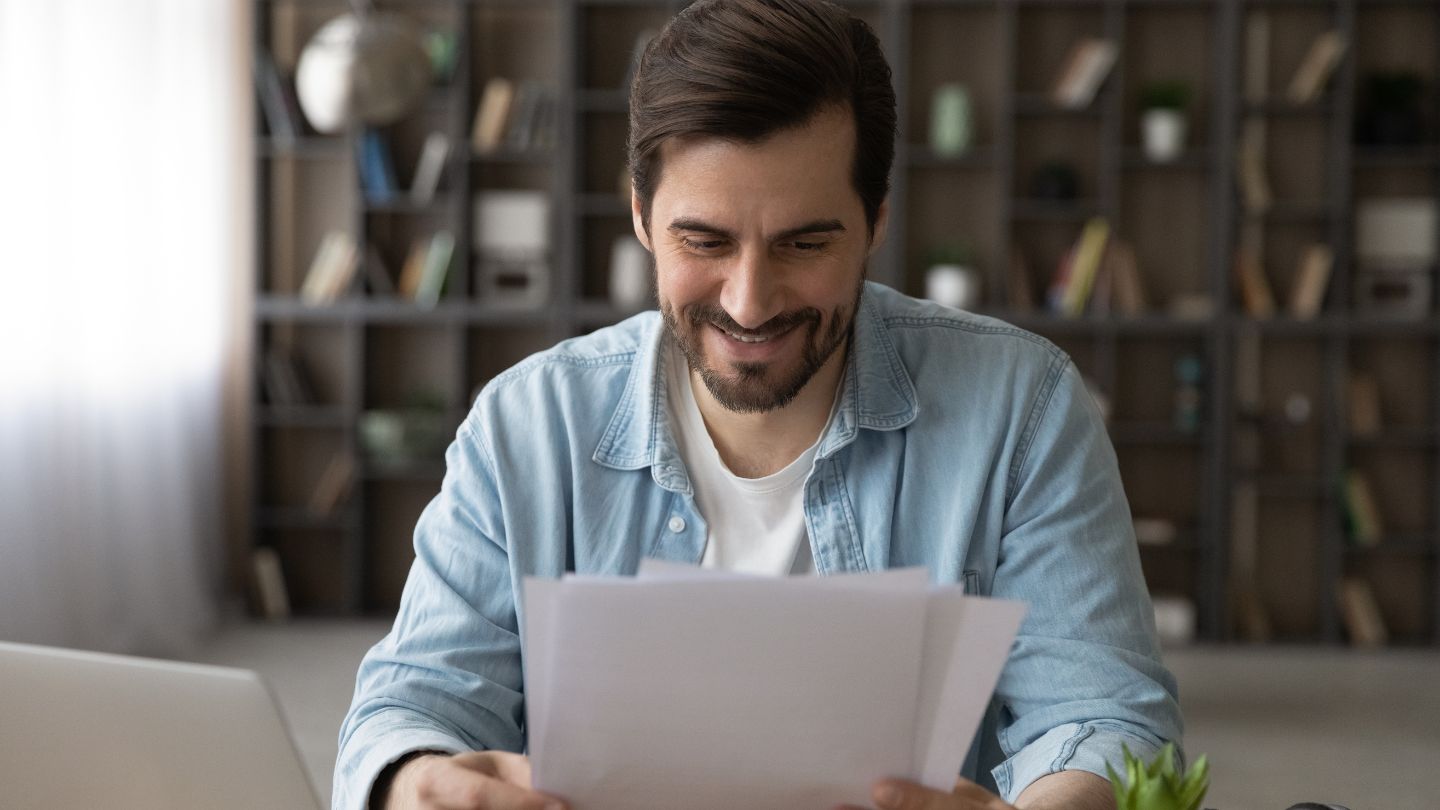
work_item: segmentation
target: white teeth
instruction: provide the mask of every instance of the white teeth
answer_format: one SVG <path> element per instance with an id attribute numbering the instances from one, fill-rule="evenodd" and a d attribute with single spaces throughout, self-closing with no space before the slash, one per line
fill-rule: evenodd
<path id="1" fill-rule="evenodd" d="M 759 343 L 769 341 L 769 336 L 745 336 L 734 333 L 728 332 L 727 333 L 730 337 L 738 341 L 748 343 Z"/>

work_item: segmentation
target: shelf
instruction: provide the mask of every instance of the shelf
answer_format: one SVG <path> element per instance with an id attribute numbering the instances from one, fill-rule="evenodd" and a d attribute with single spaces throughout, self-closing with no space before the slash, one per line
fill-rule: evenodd
<path id="1" fill-rule="evenodd" d="M 986 170 L 995 168 L 997 164 L 996 148 L 992 146 L 973 147 L 964 154 L 956 156 L 939 155 L 925 145 L 914 145 L 907 148 L 905 155 L 905 163 L 912 169 L 945 169 Z"/>
<path id="2" fill-rule="evenodd" d="M 1440 146 L 1431 145 L 1411 147 L 1390 147 L 1356 146 L 1352 155 L 1352 166 L 1357 169 L 1440 169 Z"/>
<path id="3" fill-rule="evenodd" d="M 431 200 L 424 202 L 413 201 L 408 195 L 401 194 L 391 201 L 383 202 L 374 202 L 367 199 L 364 205 L 365 210 L 368 214 L 381 215 L 415 215 L 419 216 L 445 214 L 455 204 L 455 195 L 447 193 L 437 193 Z"/>
<path id="4" fill-rule="evenodd" d="M 256 142 L 257 156 L 263 159 L 282 159 L 327 160 L 345 158 L 349 156 L 346 139 L 335 136 L 307 136 L 295 139 L 278 138 L 270 136 L 258 136 Z"/>
<path id="5" fill-rule="evenodd" d="M 1348 443 L 1352 448 L 1363 449 L 1404 449 L 1427 450 L 1435 448 L 1437 444 L 1437 433 L 1435 429 L 1427 426 L 1395 426 L 1383 428 L 1379 433 L 1372 435 L 1348 435 Z"/>
<path id="6" fill-rule="evenodd" d="M 1014 100 L 1014 111 L 1017 116 L 1040 117 L 1046 116 L 1084 118 L 1099 118 L 1102 110 L 1097 102 L 1087 106 L 1076 108 L 1063 106 L 1055 102 L 1048 92 L 1028 92 L 1017 94 Z"/>
<path id="7" fill-rule="evenodd" d="M 472 164 L 491 165 L 545 166 L 555 163 L 559 157 L 553 149 L 537 149 L 521 150 L 501 148 L 493 151 L 480 153 L 472 151 L 467 158 Z"/>
<path id="8" fill-rule="evenodd" d="M 588 328 L 597 328 L 617 323 L 636 314 L 642 310 L 623 309 L 603 300 L 580 301 L 576 306 L 575 315 L 581 326 Z"/>
<path id="9" fill-rule="evenodd" d="M 596 217 L 623 217 L 628 219 L 632 212 L 628 201 L 621 200 L 616 194 L 598 193 L 586 193 L 577 196 L 576 210 L 581 216 Z"/>
<path id="10" fill-rule="evenodd" d="M 362 477 L 368 481 L 381 481 L 424 483 L 443 481 L 447 468 L 443 459 L 436 461 L 410 461 L 402 463 L 391 463 L 368 460 L 362 463 Z"/>
<path id="11" fill-rule="evenodd" d="M 1265 116 L 1278 117 L 1328 117 L 1333 113 L 1334 107 L 1332 103 L 1327 101 L 1322 101 L 1305 104 L 1298 104 L 1282 99 L 1277 99 L 1261 102 L 1244 102 L 1243 107 L 1243 115 L 1253 117 Z"/>
<path id="12" fill-rule="evenodd" d="M 629 97 L 628 90 L 612 89 L 587 89 L 576 92 L 576 107 L 582 112 L 624 114 L 629 112 Z"/>
<path id="13" fill-rule="evenodd" d="M 263 507 L 257 511 L 257 521 L 259 528 L 271 530 L 319 530 L 344 531 L 352 529 L 356 524 L 354 518 L 343 510 L 328 514 L 318 513 L 303 507 Z"/>
<path id="14" fill-rule="evenodd" d="M 1276 201 L 1263 210 L 1248 210 L 1243 212 L 1243 216 L 1250 221 L 1262 221 L 1278 223 L 1321 223 L 1335 216 L 1339 216 L 1339 212 L 1328 203 L 1323 201 Z"/>
<path id="15" fill-rule="evenodd" d="M 1197 447 L 1203 444 L 1207 428 L 1203 425 L 1193 431 L 1182 430 L 1167 422 L 1140 422 L 1123 420 L 1111 423 L 1108 428 L 1111 439 L 1115 444 L 1138 445 L 1176 445 L 1190 447 Z"/>
<path id="16" fill-rule="evenodd" d="M 255 419 L 259 425 L 274 427 L 325 428 L 336 429 L 348 428 L 353 422 L 344 409 L 338 406 L 321 405 L 284 406 L 278 405 L 266 405 L 256 408 Z"/>
<path id="17" fill-rule="evenodd" d="M 1182 320 L 1159 315 L 1099 318 L 1090 316 L 1068 317 L 1045 313 L 1019 313 L 996 310 L 983 312 L 1025 330 L 1042 334 L 1069 334 L 1127 336 L 1159 336 L 1198 337 L 1207 331 L 1210 320 Z"/>
<path id="18" fill-rule="evenodd" d="M 1162 162 L 1153 161 L 1146 156 L 1143 149 L 1136 147 L 1126 148 L 1122 156 L 1121 165 L 1123 169 L 1135 171 L 1144 170 L 1180 170 L 1203 171 L 1208 169 L 1211 161 L 1209 151 L 1202 147 L 1187 149 L 1174 160 Z"/>
<path id="19" fill-rule="evenodd" d="M 1352 558 L 1360 558 L 1378 556 L 1419 556 L 1426 557 L 1440 554 L 1430 535 L 1419 532 L 1393 533 L 1384 535 L 1377 544 L 1370 546 L 1359 546 L 1347 543 L 1344 548 L 1346 556 Z"/>
<path id="20" fill-rule="evenodd" d="M 1334 488 L 1314 475 L 1283 473 L 1241 473 L 1237 479 L 1254 485 L 1258 494 L 1263 497 L 1275 499 L 1320 499 L 1332 496 Z"/>
<path id="21" fill-rule="evenodd" d="M 1098 200 L 1057 201 L 1026 198 L 1012 200 L 1012 217 L 1018 220 L 1049 221 L 1083 221 L 1102 214 L 1101 207 Z"/>
<path id="22" fill-rule="evenodd" d="M 478 301 L 467 302 L 447 301 L 427 310 L 402 299 L 345 298 L 329 304 L 316 305 L 308 304 L 293 296 L 263 295 L 256 302 L 256 317 L 270 321 L 448 324 L 460 324 L 474 326 L 511 326 L 525 328 L 549 326 L 554 317 L 550 308 L 532 309 L 489 304 Z"/>

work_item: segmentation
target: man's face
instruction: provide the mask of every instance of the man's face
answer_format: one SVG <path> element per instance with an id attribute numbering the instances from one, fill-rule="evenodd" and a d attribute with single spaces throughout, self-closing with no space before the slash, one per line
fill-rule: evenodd
<path id="1" fill-rule="evenodd" d="M 884 207 L 873 239 L 868 236 L 862 203 L 850 180 L 856 137 L 848 109 L 823 110 L 802 127 L 781 132 L 755 145 L 708 138 L 676 139 L 662 145 L 662 173 L 653 197 L 649 234 L 644 229 L 637 200 L 632 204 L 636 234 L 654 254 L 660 307 L 667 328 L 713 397 L 729 411 L 759 413 L 786 406 L 823 366 L 841 362 L 862 287 L 866 258 L 880 245 L 884 230 Z"/>

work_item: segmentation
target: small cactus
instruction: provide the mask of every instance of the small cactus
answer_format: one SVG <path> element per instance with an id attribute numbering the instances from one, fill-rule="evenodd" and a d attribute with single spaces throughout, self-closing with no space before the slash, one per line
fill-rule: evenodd
<path id="1" fill-rule="evenodd" d="M 1123 746 L 1125 778 L 1124 783 L 1107 762 L 1107 771 L 1115 793 L 1117 810 L 1199 810 L 1209 783 L 1207 758 L 1203 755 L 1183 775 L 1176 772 L 1174 743 L 1167 743 L 1148 765 Z"/>

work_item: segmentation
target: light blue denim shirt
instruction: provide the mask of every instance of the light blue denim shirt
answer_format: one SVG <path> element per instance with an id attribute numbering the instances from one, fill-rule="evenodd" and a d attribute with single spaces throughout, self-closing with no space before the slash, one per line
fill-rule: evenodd
<path id="1" fill-rule="evenodd" d="M 1105 762 L 1119 762 L 1122 743 L 1146 758 L 1182 734 L 1175 682 L 1161 664 L 1126 498 L 1102 420 L 1074 364 L 1050 342 L 1005 323 L 910 299 L 880 285 L 866 284 L 836 411 L 804 486 L 806 525 L 819 575 L 923 565 L 936 583 L 963 583 L 970 592 L 1028 602 L 1028 614 L 961 775 L 992 787 L 1011 803 L 1034 779 L 1066 768 L 1105 774 Z M 339 742 L 332 806 L 360 810 L 382 767 L 410 751 L 525 750 L 521 589 L 524 576 L 559 577 L 566 572 L 632 575 L 643 557 L 699 563 L 707 531 L 671 433 L 661 361 L 663 329 L 652 311 L 538 354 L 497 377 L 482 391 L 447 452 L 448 470 L 440 492 L 418 521 L 413 564 L 393 631 L 366 654 Z"/>

